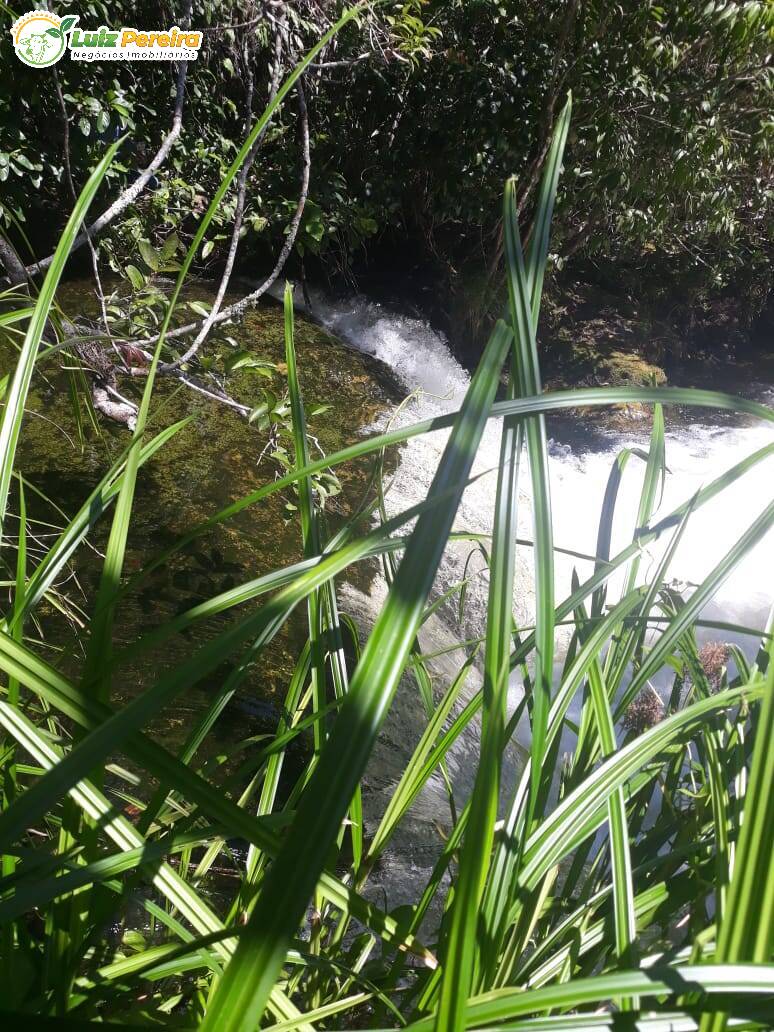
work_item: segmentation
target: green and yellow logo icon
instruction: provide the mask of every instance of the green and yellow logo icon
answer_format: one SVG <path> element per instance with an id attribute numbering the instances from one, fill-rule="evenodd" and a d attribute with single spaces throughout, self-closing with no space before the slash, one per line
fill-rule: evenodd
<path id="1" fill-rule="evenodd" d="M 68 34 L 78 20 L 78 16 L 65 16 L 61 18 L 46 11 L 33 11 L 24 15 L 15 22 L 11 30 L 15 52 L 21 61 L 32 67 L 40 68 L 49 66 L 57 62 L 66 51 Z"/>

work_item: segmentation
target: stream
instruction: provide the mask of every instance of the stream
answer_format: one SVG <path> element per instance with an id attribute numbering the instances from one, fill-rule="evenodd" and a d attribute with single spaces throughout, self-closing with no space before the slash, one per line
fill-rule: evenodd
<path id="1" fill-rule="evenodd" d="M 332 408 L 309 422 L 316 440 L 327 453 L 389 424 L 419 421 L 460 407 L 470 376 L 451 353 L 444 338 L 425 321 L 357 296 L 341 302 L 313 293 L 310 318 L 297 321 L 297 358 L 307 407 L 325 403 Z M 229 410 L 162 379 L 156 393 L 155 429 L 191 413 L 193 421 L 140 471 L 126 566 L 130 574 L 196 523 L 275 476 L 275 465 L 261 455 L 266 436 Z M 217 592 L 301 557 L 299 522 L 284 508 L 293 495 L 285 492 L 251 508 L 201 538 L 155 572 L 122 602 L 116 639 L 120 645 Z M 613 418 L 600 411 L 548 421 L 555 545 L 581 553 L 594 553 L 601 504 L 611 464 L 622 447 L 647 448 L 649 418 Z M 74 511 L 127 441 L 125 429 L 101 421 L 79 439 L 64 373 L 53 370 L 36 379 L 21 448 L 22 467 L 29 481 L 69 512 Z M 746 418 L 695 410 L 668 413 L 667 476 L 658 513 L 665 514 L 742 458 L 772 440 L 771 428 Z M 422 628 L 419 641 L 424 652 L 438 654 L 430 662 L 436 695 L 454 678 L 464 658 L 461 651 L 443 651 L 482 632 L 487 590 L 486 566 L 478 549 L 456 541 L 448 548 L 434 589 L 438 596 L 466 578 L 464 612 L 455 593 Z M 693 516 L 670 572 L 677 582 L 700 582 L 770 501 L 774 462 L 771 458 L 748 472 L 738 485 Z M 215 756 L 249 734 L 271 733 L 304 631 L 305 614 L 301 606 L 219 719 L 202 755 Z M 441 780 L 431 782 L 415 804 L 372 879 L 371 894 L 392 907 L 411 901 L 418 877 L 433 865 L 450 814 Z M 426 721 L 415 685 L 405 677 L 367 771 L 364 794 L 368 831 L 381 813 Z M 759 628 L 766 623 L 774 571 L 774 534 L 770 533 L 730 576 L 704 615 Z M 87 625 L 99 570 L 97 552 L 80 549 L 77 578 L 68 583 L 69 620 L 50 604 L 42 612 L 48 658 L 68 671 L 80 663 L 79 625 Z M 401 511 L 425 496 L 448 434 L 412 438 L 387 463 L 389 513 Z M 487 425 L 473 472 L 482 475 L 467 489 L 454 526 L 483 535 L 490 533 L 501 427 L 494 421 Z M 694 385 L 717 387 L 770 403 L 774 400 L 774 368 L 727 363 L 685 374 Z M 268 302 L 228 331 L 238 345 L 275 364 L 284 361 L 280 307 Z M 341 605 L 367 633 L 387 588 L 377 561 L 368 561 L 340 582 Z M 199 682 L 154 729 L 170 748 L 179 745 L 227 670 Z M 623 476 L 613 535 L 612 554 L 631 541 L 644 465 L 633 457 Z M 477 740 L 474 728 L 452 749 L 448 768 L 460 801 L 468 794 L 474 776 Z M 366 463 L 341 470 L 343 490 L 327 507 L 332 528 L 341 522 L 366 485 Z M 514 613 L 522 626 L 531 623 L 534 603 L 530 548 L 519 547 Z M 171 665 L 227 623 L 219 617 L 165 645 L 158 666 Z M 556 565 L 556 600 L 566 597 L 574 568 L 582 580 L 594 569 L 590 562 L 559 553 Z M 148 662 L 123 668 L 113 687 L 116 704 L 143 688 Z M 67 311 L 94 310 L 88 282 L 65 285 L 60 296 Z M 526 736 L 522 728 L 505 758 L 504 783 L 511 786 L 521 768 Z M 519 536 L 532 538 L 527 463 L 521 469 Z M 755 638 L 705 630 L 699 637 L 736 641 L 754 651 Z M 653 571 L 661 546 L 644 551 L 641 576 Z M 110 520 L 102 520 L 92 540 L 94 550 L 104 548 Z M 33 515 L 56 523 L 50 507 L 33 501 Z M 474 666 L 466 684 L 465 699 L 480 686 L 480 674 Z M 197 283 L 194 296 L 211 300 L 211 288 Z M 514 677 L 510 705 L 520 699 L 520 685 Z M 4 347 L 2 368 L 8 370 L 12 353 Z M 282 392 L 281 367 L 272 384 Z"/>
<path id="2" fill-rule="evenodd" d="M 399 381 L 404 395 L 415 395 L 391 420 L 396 426 L 424 420 L 460 408 L 470 376 L 451 353 L 443 336 L 422 320 L 357 296 L 338 303 L 313 293 L 311 315 L 341 340 L 383 363 Z M 581 417 L 576 413 L 548 420 L 550 471 L 555 546 L 593 555 L 605 486 L 614 458 L 623 447 L 648 449 L 650 422 L 647 412 L 623 418 L 598 408 Z M 666 412 L 668 473 L 656 515 L 664 515 L 743 458 L 772 441 L 771 427 L 743 416 L 693 408 Z M 774 479 L 773 455 L 692 516 L 671 566 L 671 580 L 679 587 L 700 583 L 770 501 Z M 406 818 L 374 880 L 393 906 L 413 901 L 415 884 L 423 884 L 438 853 L 440 826 L 446 833 L 449 809 L 444 785 L 439 777 L 428 785 Z M 482 633 L 488 586 L 485 563 L 467 542 L 449 544 L 434 588 L 438 596 L 467 577 L 465 612 L 460 621 L 456 596 L 423 626 L 419 638 L 424 653 L 435 653 Z M 770 532 L 736 568 L 704 611 L 704 618 L 764 628 L 772 601 L 774 533 Z M 414 685 L 403 681 L 368 771 L 367 791 L 374 814 L 382 813 L 425 719 Z M 445 432 L 411 439 L 402 449 L 387 497 L 388 514 L 404 510 L 425 496 L 449 433 Z M 465 492 L 454 529 L 490 534 L 500 445 L 500 423 L 488 422 L 471 475 L 479 478 Z M 686 371 L 684 384 L 721 389 L 770 404 L 774 401 L 774 364 L 760 370 L 728 362 L 713 369 Z M 619 492 L 611 548 L 612 556 L 630 543 L 635 525 L 644 465 L 636 458 L 627 464 Z M 450 754 L 449 767 L 456 794 L 464 800 L 472 788 L 477 758 L 477 728 L 463 735 Z M 518 548 L 514 614 L 522 626 L 533 622 L 534 602 L 531 549 Z M 367 596 L 351 584 L 344 587 L 345 605 L 368 627 L 384 599 L 385 584 L 380 578 L 373 581 Z M 582 581 L 593 572 L 593 563 L 558 553 L 556 557 L 556 601 L 569 595 L 573 569 Z M 530 733 L 523 720 L 505 761 L 503 781 L 506 797 L 521 768 Z M 459 649 L 430 661 L 437 688 L 448 686 L 463 661 Z M 532 539 L 528 468 L 523 458 L 520 476 L 519 538 Z M 732 641 L 754 656 L 758 640 L 751 636 L 699 628 L 698 639 Z M 667 542 L 644 550 L 640 578 L 653 572 Z M 480 673 L 475 668 L 466 681 L 465 700 L 481 685 Z M 512 676 L 510 707 L 512 711 L 522 696 L 520 678 Z M 610 580 L 613 597 L 624 575 Z M 371 429 L 384 429 L 388 419 L 383 415 Z M 558 628 L 559 656 L 564 635 Z M 655 685 L 665 695 L 668 684 Z M 577 716 L 581 701 L 569 713 Z"/>

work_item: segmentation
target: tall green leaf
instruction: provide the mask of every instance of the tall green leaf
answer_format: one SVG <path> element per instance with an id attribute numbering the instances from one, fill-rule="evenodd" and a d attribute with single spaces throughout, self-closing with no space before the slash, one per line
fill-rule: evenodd
<path id="1" fill-rule="evenodd" d="M 110 146 L 91 174 L 78 199 L 63 231 L 33 310 L 13 377 L 7 392 L 0 422 L 0 542 L 7 511 L 8 496 L 25 406 L 39 349 L 48 321 L 51 306 L 73 243 L 93 199 L 122 141 L 118 140 Z"/>
<path id="2" fill-rule="evenodd" d="M 295 932 L 364 769 L 409 654 L 462 493 L 453 489 L 449 500 L 438 506 L 432 518 L 420 517 L 408 543 L 404 558 L 353 676 L 351 686 L 314 773 L 302 797 L 283 848 L 271 868 L 238 950 L 213 998 L 202 1028 L 232 1032 L 252 1030 L 261 1016 L 269 991 L 279 973 L 288 943 Z M 493 399 L 511 333 L 501 322 L 496 328 L 471 384 L 429 491 L 430 498 L 468 476 Z"/>

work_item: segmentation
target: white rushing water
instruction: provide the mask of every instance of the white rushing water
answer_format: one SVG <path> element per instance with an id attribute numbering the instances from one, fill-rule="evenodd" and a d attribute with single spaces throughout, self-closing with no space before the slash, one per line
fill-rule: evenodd
<path id="1" fill-rule="evenodd" d="M 452 355 L 444 338 L 423 321 L 396 313 L 359 297 L 335 304 L 317 295 L 313 300 L 315 318 L 344 341 L 384 362 L 393 372 L 407 394 L 419 392 L 397 416 L 396 424 L 416 422 L 459 408 L 469 384 L 469 375 Z M 603 447 L 592 450 L 576 444 L 549 442 L 550 469 L 555 545 L 587 554 L 594 553 L 603 494 L 614 456 L 625 446 L 647 447 L 647 424 L 642 429 L 605 434 Z M 774 480 L 774 459 L 770 458 L 745 474 L 741 481 L 694 513 L 671 566 L 671 578 L 689 584 L 701 582 L 771 500 Z M 669 471 L 657 515 L 664 515 L 749 454 L 773 440 L 770 425 L 714 426 L 698 422 L 667 433 L 666 458 Z M 774 533 L 770 533 L 735 570 L 716 595 L 728 620 L 750 621 L 759 626 L 771 602 L 774 571 Z M 400 511 L 425 496 L 448 435 L 438 433 L 411 440 L 402 450 L 398 469 L 387 499 L 392 512 Z M 619 493 L 612 545 L 612 555 L 632 541 L 644 465 L 634 457 L 627 465 Z M 454 528 L 484 534 L 490 532 L 496 476 L 491 472 L 467 488 Z M 495 470 L 499 459 L 500 421 L 489 421 L 473 471 L 474 475 Z M 557 556 L 557 600 L 566 595 L 573 566 L 582 578 L 592 570 L 591 563 Z M 531 556 L 527 548 L 520 550 L 520 573 L 527 586 L 516 593 L 515 606 L 519 619 L 529 620 L 532 615 L 528 573 Z M 440 575 L 439 588 L 445 589 L 459 577 L 468 546 L 455 546 Z M 532 537 L 527 462 L 521 468 L 520 537 Z M 662 544 L 644 551 L 641 569 L 644 577 L 662 551 Z M 481 605 L 483 593 L 474 590 L 473 596 Z"/>
<path id="2" fill-rule="evenodd" d="M 312 315 L 341 340 L 388 365 L 405 396 L 417 392 L 393 418 L 396 425 L 411 423 L 458 409 L 469 385 L 469 375 L 452 355 L 444 338 L 422 320 L 402 315 L 358 296 L 339 303 L 315 294 Z M 593 555 L 604 492 L 613 459 L 623 446 L 647 448 L 648 423 L 629 431 L 602 434 L 602 447 L 588 448 L 588 434 L 579 433 L 577 442 L 550 443 L 549 450 L 555 545 Z M 741 481 L 693 515 L 673 562 L 669 576 L 680 584 L 698 583 L 709 573 L 771 500 L 774 462 L 771 457 L 744 475 Z M 771 427 L 719 425 L 698 422 L 667 433 L 666 457 L 669 471 L 657 515 L 666 515 L 727 469 L 772 440 Z M 439 847 L 438 825 L 448 823 L 448 803 L 442 782 L 434 777 L 415 803 L 370 889 L 385 894 L 391 905 L 412 901 L 415 888 L 427 875 Z M 465 576 L 471 578 L 461 627 L 454 600 L 423 626 L 419 639 L 424 652 L 436 652 L 482 632 L 487 590 L 486 566 L 477 556 L 468 562 L 472 545 L 459 541 L 449 545 L 434 588 L 438 596 Z M 416 687 L 403 683 L 369 766 L 364 801 L 372 822 L 383 810 L 425 723 Z M 761 628 L 766 622 L 774 572 L 774 533 L 770 533 L 727 578 L 705 616 Z M 387 499 L 390 514 L 402 511 L 425 497 L 449 434 L 444 432 L 415 438 L 402 447 Z M 487 535 L 491 530 L 501 426 L 495 419 L 487 424 L 472 474 L 482 476 L 466 490 L 454 528 Z M 632 541 L 644 465 L 633 457 L 626 467 L 619 493 L 612 544 L 612 555 Z M 450 776 L 461 799 L 469 792 L 477 760 L 477 732 L 472 727 L 456 744 L 449 757 Z M 531 548 L 519 548 L 514 612 L 523 625 L 531 622 L 533 615 Z M 344 603 L 367 628 L 384 599 L 385 582 L 377 580 L 367 598 L 348 588 Z M 573 567 L 581 579 L 592 573 L 592 563 L 557 555 L 556 600 L 568 595 Z M 436 693 L 450 683 L 464 659 L 458 650 L 439 657 L 430 664 Z M 531 518 L 527 463 L 523 461 L 520 473 L 519 537 L 531 539 Z M 505 755 L 504 785 L 513 784 L 523 761 L 517 744 Z M 647 578 L 667 541 L 644 550 L 639 575 Z M 699 637 L 738 641 L 750 652 L 757 640 L 706 629 Z M 466 686 L 466 696 L 480 686 L 480 673 L 473 669 Z M 521 697 L 520 685 L 514 677 L 511 705 Z"/>

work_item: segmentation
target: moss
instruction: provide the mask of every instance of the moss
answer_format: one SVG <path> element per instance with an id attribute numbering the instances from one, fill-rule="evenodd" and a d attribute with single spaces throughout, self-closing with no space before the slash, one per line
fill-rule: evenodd
<path id="1" fill-rule="evenodd" d="M 274 478 L 277 468 L 270 458 L 260 458 L 268 436 L 228 408 L 185 389 L 172 379 L 159 377 L 153 399 L 149 429 L 155 432 L 188 415 L 192 421 L 139 471 L 125 566 L 128 576 L 137 572 L 190 528 Z M 201 600 L 301 558 L 300 527 L 284 506 L 295 497 L 291 489 L 250 507 L 203 536 L 160 567 L 121 600 L 115 642 L 123 645 Z M 19 451 L 19 467 L 32 484 L 72 515 L 129 441 L 126 429 L 97 417 L 97 430 L 90 426 L 81 405 L 85 431 L 80 439 L 69 389 L 68 375 L 52 362 L 36 371 Z M 347 347 L 301 317 L 295 325 L 300 378 L 308 410 L 324 402 L 330 409 L 309 419 L 309 429 L 327 453 L 360 438 L 391 402 L 372 359 Z M 277 364 L 278 370 L 270 380 L 242 371 L 228 381 L 228 389 L 249 405 L 263 386 L 282 396 L 285 390 L 283 317 L 280 306 L 267 302 L 229 330 L 238 347 Z M 282 698 L 306 628 L 302 606 L 265 652 L 265 660 L 241 689 L 245 697 Z M 101 565 L 99 552 L 83 547 L 76 553 L 77 586 L 71 581 L 67 590 L 89 619 Z M 326 511 L 333 532 L 365 490 L 366 462 L 341 469 L 342 495 L 331 500 Z M 157 659 L 160 668 L 182 660 L 198 643 L 217 633 L 235 617 L 230 612 L 168 642 Z M 174 718 L 167 719 L 159 730 L 173 743 L 192 721 L 179 719 L 184 710 L 200 711 L 226 671 L 219 671 L 181 699 Z M 148 658 L 144 656 L 136 666 L 124 666 L 113 688 L 115 700 L 130 697 L 147 686 Z M 67 314 L 93 314 L 93 297 L 89 284 L 69 283 L 61 289 L 59 299 Z M 48 641 L 68 653 L 74 645 L 74 629 L 53 608 L 43 627 Z M 34 519 L 62 522 L 55 510 L 28 493 L 28 505 Z M 96 549 L 103 551 L 110 525 L 110 512 L 100 520 L 91 538 Z M 145 381 L 120 376 L 120 390 L 137 399 Z M 16 353 L 7 341 L 0 351 L 0 373 L 12 368 Z M 358 570 L 352 576 L 366 590 L 370 572 Z M 196 284 L 196 298 L 213 298 L 206 285 Z"/>
<path id="2" fill-rule="evenodd" d="M 538 339 L 545 381 L 548 386 L 556 388 L 582 385 L 619 384 L 664 384 L 668 378 L 663 365 L 667 354 L 675 351 L 674 340 L 676 327 L 654 320 L 649 311 L 592 284 L 560 284 L 555 280 L 548 280 L 543 301 Z M 454 278 L 448 332 L 454 350 L 470 363 L 474 363 L 495 320 L 501 315 L 506 299 L 500 275 L 493 276 L 482 267 L 468 268 Z"/>
<path id="3" fill-rule="evenodd" d="M 615 350 L 602 359 L 600 364 L 602 373 L 607 371 L 612 383 L 627 383 L 663 385 L 667 382 L 667 376 L 665 372 L 660 366 L 648 361 L 640 355 L 633 353 L 628 354 Z"/>
<path id="4" fill-rule="evenodd" d="M 546 382 L 553 387 L 578 386 L 664 384 L 668 379 L 663 365 L 667 350 L 669 332 L 667 327 L 654 321 L 650 313 L 624 298 L 616 297 L 596 286 L 585 284 L 560 287 L 553 283 L 544 304 L 544 316 L 541 337 L 541 348 L 545 356 Z"/>

